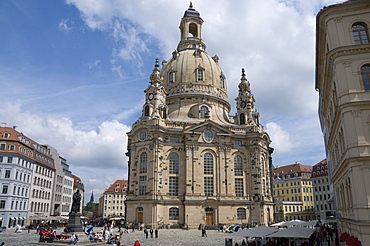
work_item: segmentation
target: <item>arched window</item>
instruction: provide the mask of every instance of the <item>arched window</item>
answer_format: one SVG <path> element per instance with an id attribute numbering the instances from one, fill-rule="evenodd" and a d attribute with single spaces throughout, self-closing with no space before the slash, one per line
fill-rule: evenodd
<path id="1" fill-rule="evenodd" d="M 246 219 L 246 209 L 244 208 L 238 208 L 237 211 L 237 216 L 238 220 Z"/>
<path id="2" fill-rule="evenodd" d="M 207 118 L 205 117 L 209 115 L 209 111 L 207 106 L 201 106 L 200 110 L 199 114 L 200 112 L 200 118 Z"/>
<path id="3" fill-rule="evenodd" d="M 148 153 L 144 152 L 140 154 L 140 173 L 147 173 L 147 154 Z"/>
<path id="4" fill-rule="evenodd" d="M 168 77 L 168 84 L 173 84 L 174 82 L 174 72 L 169 72 Z"/>
<path id="5" fill-rule="evenodd" d="M 149 116 L 149 106 L 145 106 L 144 111 L 144 116 Z"/>
<path id="6" fill-rule="evenodd" d="M 352 29 L 352 31 L 354 42 L 356 45 L 361 44 L 366 44 L 370 41 L 368 41 L 368 36 L 367 25 L 361 22 L 359 23 L 357 23 L 353 24 Z"/>
<path id="7" fill-rule="evenodd" d="M 243 113 L 242 112 L 239 116 L 240 120 L 240 124 L 242 125 L 246 123 L 245 120 L 245 114 Z"/>
<path id="8" fill-rule="evenodd" d="M 179 172 L 179 155 L 176 153 L 172 152 L 169 156 L 169 173 L 172 174 L 178 174 Z"/>
<path id="9" fill-rule="evenodd" d="M 361 73 L 362 81 L 364 88 L 365 92 L 366 91 L 370 90 L 370 64 L 366 64 L 361 67 Z"/>
<path id="10" fill-rule="evenodd" d="M 234 159 L 234 175 L 237 176 L 242 176 L 243 174 L 242 159 L 240 156 L 235 156 Z"/>
<path id="11" fill-rule="evenodd" d="M 213 174 L 213 158 L 212 154 L 208 153 L 207 152 L 204 156 L 204 174 Z"/>
<path id="12" fill-rule="evenodd" d="M 197 81 L 204 81 L 204 70 L 200 68 L 198 68 L 197 71 Z"/>
<path id="13" fill-rule="evenodd" d="M 179 218 L 179 208 L 173 207 L 172 206 L 169 210 L 169 219 L 172 220 L 178 220 Z"/>

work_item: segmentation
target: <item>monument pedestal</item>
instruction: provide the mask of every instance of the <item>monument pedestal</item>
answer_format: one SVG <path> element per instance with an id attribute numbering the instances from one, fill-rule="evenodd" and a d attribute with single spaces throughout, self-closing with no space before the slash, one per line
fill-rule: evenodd
<path id="1" fill-rule="evenodd" d="M 68 232 L 83 232 L 82 226 L 81 223 L 81 217 L 80 219 L 81 213 L 70 212 L 69 215 L 69 220 L 67 225 L 66 226 L 65 231 Z"/>

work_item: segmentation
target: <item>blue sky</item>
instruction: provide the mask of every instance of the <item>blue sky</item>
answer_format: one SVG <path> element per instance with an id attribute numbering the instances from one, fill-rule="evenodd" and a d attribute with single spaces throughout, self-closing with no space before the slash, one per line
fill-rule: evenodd
<path id="1" fill-rule="evenodd" d="M 176 48 L 180 35 L 178 27 L 184 12 L 189 6 L 188 0 L 146 0 L 140 1 L 118 0 L 9 0 L 0 2 L 0 76 L 1 96 L 0 119 L 9 126 L 17 126 L 17 130 L 40 143 L 52 145 L 67 159 L 73 173 L 80 177 L 85 185 L 88 200 L 92 190 L 98 197 L 115 179 L 127 179 L 126 133 L 139 116 L 144 100 L 144 90 L 147 86 L 156 58 L 167 60 Z M 247 76 L 256 99 L 255 105 L 261 116 L 261 121 L 273 141 L 271 145 L 274 149 L 273 162 L 274 166 L 291 164 L 297 161 L 303 164 L 313 165 L 325 158 L 322 136 L 317 115 L 317 93 L 314 89 L 315 45 L 315 16 L 322 7 L 339 2 L 328 0 L 266 0 L 262 1 L 246 0 L 196 0 L 192 2 L 203 18 L 203 38 L 209 54 L 219 56 L 222 69 L 227 78 L 229 101 L 233 108 L 231 114 L 235 113 L 235 98 L 242 68 L 246 69 Z"/>

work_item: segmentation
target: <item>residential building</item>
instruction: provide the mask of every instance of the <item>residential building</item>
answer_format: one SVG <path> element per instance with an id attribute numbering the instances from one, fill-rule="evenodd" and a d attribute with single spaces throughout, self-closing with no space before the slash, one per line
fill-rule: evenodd
<path id="1" fill-rule="evenodd" d="M 53 209 L 52 205 L 53 195 L 53 187 L 55 172 L 55 167 L 54 160 L 52 157 L 50 149 L 43 145 L 41 145 L 34 141 L 30 139 L 34 153 L 33 180 L 31 186 L 31 192 L 29 201 L 30 205 L 28 211 L 28 216 L 30 220 L 37 220 L 41 221 L 44 220 L 52 214 Z"/>
<path id="2" fill-rule="evenodd" d="M 314 203 L 315 217 L 320 219 L 320 215 L 321 211 L 332 210 L 332 204 L 329 202 L 331 197 L 330 189 L 330 185 L 328 173 L 328 167 L 326 159 L 325 159 L 313 166 L 312 174 L 311 178 L 313 189 Z"/>
<path id="3" fill-rule="evenodd" d="M 72 177 L 72 173 L 69 169 L 69 164 L 67 164 L 67 160 L 64 157 L 60 156 L 61 162 L 62 168 L 63 166 L 64 177 L 63 181 L 64 185 L 63 184 L 62 201 L 61 216 L 65 217 L 66 218 L 68 217 L 70 212 L 71 212 L 72 200 L 74 185 L 74 178 Z"/>
<path id="4" fill-rule="evenodd" d="M 281 221 L 296 220 L 296 219 L 309 221 L 315 219 L 312 185 L 312 181 L 310 179 L 312 171 L 312 166 L 303 165 L 298 162 L 294 164 L 278 167 L 273 170 L 273 194 L 275 202 L 275 221 Z"/>
<path id="5" fill-rule="evenodd" d="M 327 160 L 329 171 L 329 179 L 333 184 L 335 195 L 334 199 L 339 231 L 340 235 L 347 233 L 363 243 L 370 242 L 370 191 L 369 187 L 370 173 L 370 48 L 369 37 L 370 15 L 370 0 L 351 0 L 323 8 L 317 15 L 316 61 L 316 89 L 319 93 L 319 107 L 318 111 L 326 149 Z"/>
<path id="6" fill-rule="evenodd" d="M 22 226 L 26 225 L 27 221 L 29 205 L 29 196 L 31 188 L 35 158 L 35 154 L 34 150 L 33 141 L 11 127 L 2 126 L 0 129 L 0 206 L 0 227 L 12 228 L 19 224 Z"/>
<path id="7" fill-rule="evenodd" d="M 259 121 L 260 115 L 254 106 L 255 100 L 243 68 L 236 103 L 236 116 L 230 116 L 231 106 L 228 101 L 226 78 L 219 65 L 219 57 L 206 54 L 206 46 L 202 37 L 202 26 L 203 20 L 191 3 L 180 22 L 180 42 L 168 61 L 163 61 L 161 70 L 157 60 L 146 91 L 142 114 L 134 124 L 128 135 L 129 181 L 129 191 L 126 202 L 126 216 L 129 223 L 143 223 L 152 228 L 164 226 L 196 228 L 200 225 L 213 226 L 220 224 L 233 224 L 238 223 L 266 225 L 273 220 L 273 203 L 271 191 L 271 154 L 274 150 L 269 147 L 271 140 Z"/>
<path id="8" fill-rule="evenodd" d="M 125 202 L 128 189 L 128 181 L 126 180 L 116 180 L 102 195 L 101 204 L 104 204 L 101 209 L 103 210 L 103 218 L 106 219 L 124 220 L 125 216 Z M 100 204 L 100 199 L 99 202 Z"/>

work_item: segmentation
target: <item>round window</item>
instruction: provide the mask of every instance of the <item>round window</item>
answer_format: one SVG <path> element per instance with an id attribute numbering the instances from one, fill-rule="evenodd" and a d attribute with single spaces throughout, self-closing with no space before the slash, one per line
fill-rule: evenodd
<path id="1" fill-rule="evenodd" d="M 147 132 L 145 131 L 141 131 L 139 135 L 139 140 L 142 141 L 146 140 L 147 136 Z"/>
<path id="2" fill-rule="evenodd" d="M 205 130 L 203 134 L 204 140 L 207 142 L 211 142 L 213 139 L 213 132 L 210 130 Z"/>

